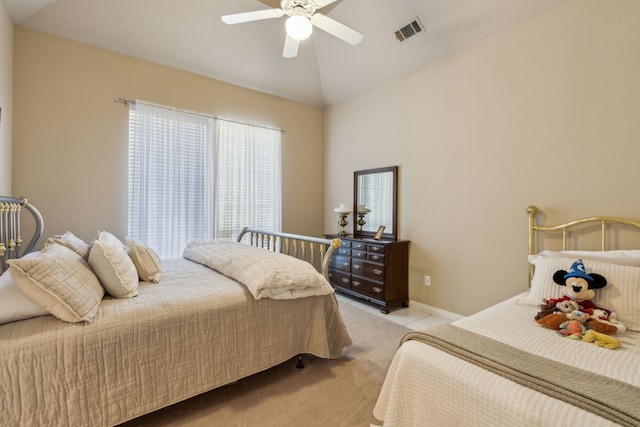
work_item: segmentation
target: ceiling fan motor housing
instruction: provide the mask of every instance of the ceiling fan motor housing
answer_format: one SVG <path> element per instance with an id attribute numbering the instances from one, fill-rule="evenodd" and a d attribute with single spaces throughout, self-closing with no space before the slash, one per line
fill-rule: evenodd
<path id="1" fill-rule="evenodd" d="M 281 8 L 287 16 L 291 16 L 295 14 L 294 10 L 303 10 L 308 19 L 317 9 L 313 3 L 313 1 L 305 0 L 281 0 Z M 301 12 L 297 12 L 298 14 Z"/>

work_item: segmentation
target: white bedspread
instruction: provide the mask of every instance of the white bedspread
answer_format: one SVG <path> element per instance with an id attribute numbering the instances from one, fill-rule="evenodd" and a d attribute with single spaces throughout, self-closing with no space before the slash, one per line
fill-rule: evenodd
<path id="1" fill-rule="evenodd" d="M 231 241 L 221 240 L 197 240 L 189 243 L 182 254 L 185 258 L 209 267 L 245 285 L 256 299 L 269 298 L 286 300 L 306 297 L 333 294 L 334 290 L 322 274 L 316 271 L 312 265 L 306 262 L 287 255 Z"/>
<path id="2" fill-rule="evenodd" d="M 394 357 L 374 411 L 376 418 L 384 421 L 384 426 L 530 426 L 534 427 L 563 425 L 610 426 L 615 424 L 603 418 L 517 384 L 417 341 L 408 341 L 402 345 Z M 539 326 L 533 319 L 538 309 L 515 304 L 520 295 L 467 318 L 454 322 L 456 326 L 481 334 L 528 352 L 622 381 L 640 387 L 640 334 L 628 331 L 617 336 L 623 344 L 615 350 L 606 349 L 584 342 L 561 337 L 556 332 Z M 640 388 L 637 400 L 640 405 Z"/>

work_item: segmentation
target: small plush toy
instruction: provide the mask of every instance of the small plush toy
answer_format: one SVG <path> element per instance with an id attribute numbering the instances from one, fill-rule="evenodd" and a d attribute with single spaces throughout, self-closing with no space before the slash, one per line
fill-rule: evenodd
<path id="1" fill-rule="evenodd" d="M 587 323 L 590 319 L 590 315 L 580 310 L 575 310 L 571 312 L 566 314 L 567 319 L 572 320 L 576 320 L 580 323 L 584 325 L 588 324 Z"/>
<path id="2" fill-rule="evenodd" d="M 611 336 L 605 334 L 599 333 L 593 330 L 587 330 L 582 337 L 582 341 L 593 343 L 598 346 L 609 349 L 616 349 L 619 345 L 619 341 L 615 338 Z"/>
<path id="3" fill-rule="evenodd" d="M 626 331 L 626 327 L 617 319 L 617 314 L 608 310 L 598 308 L 593 310 L 591 317 L 590 323 L 594 324 L 598 323 L 601 324 L 591 329 L 596 329 L 599 332 L 605 333 L 610 335 L 617 332 L 622 332 Z"/>
<path id="4" fill-rule="evenodd" d="M 586 332 L 586 328 L 583 323 L 577 320 L 567 320 L 560 325 L 558 332 L 562 335 L 576 340 L 581 339 Z"/>
<path id="5" fill-rule="evenodd" d="M 543 305 L 541 305 L 540 310 L 535 316 L 535 320 L 538 321 L 543 318 L 556 312 L 556 307 L 555 303 L 550 302 L 552 303 L 547 303 Z"/>
<path id="6" fill-rule="evenodd" d="M 557 302 L 553 301 L 549 302 L 546 304 L 541 306 L 541 311 L 535 316 L 535 320 L 538 320 L 550 314 L 557 313 L 562 313 L 566 314 L 579 309 L 579 306 L 577 302 L 572 300 L 568 300 L 564 301 Z"/>

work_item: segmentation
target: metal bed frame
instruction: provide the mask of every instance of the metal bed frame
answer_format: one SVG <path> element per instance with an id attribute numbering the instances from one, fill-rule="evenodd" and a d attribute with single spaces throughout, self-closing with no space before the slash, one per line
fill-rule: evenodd
<path id="1" fill-rule="evenodd" d="M 328 268 L 329 262 L 335 250 L 342 246 L 342 241 L 338 238 L 330 239 L 316 238 L 294 234 L 258 230 L 245 227 L 239 235 L 236 241 L 241 242 L 244 236 L 248 234 L 249 238 L 248 244 L 273 251 L 283 253 L 309 262 L 329 280 L 328 275 Z"/>
<path id="2" fill-rule="evenodd" d="M 568 250 L 568 238 L 570 233 L 582 228 L 591 226 L 592 228 L 599 225 L 600 229 L 600 250 L 605 251 L 608 247 L 608 242 L 607 235 L 611 225 L 620 225 L 627 226 L 637 231 L 640 231 L 640 222 L 613 216 L 595 216 L 574 220 L 561 224 L 553 226 L 543 226 L 537 223 L 537 216 L 539 209 L 535 206 L 528 206 L 526 210 L 529 217 L 529 229 L 528 236 L 529 246 L 528 255 L 535 255 L 538 251 L 539 233 L 562 233 L 562 251 Z M 531 283 L 534 271 L 534 266 L 530 264 L 529 273 L 529 283 Z"/>
<path id="3" fill-rule="evenodd" d="M 0 196 L 0 272 L 4 272 L 7 267 L 7 260 L 21 257 L 33 251 L 43 235 L 44 227 L 44 221 L 41 214 L 37 208 L 31 204 L 26 198 L 22 198 L 6 196 Z M 26 247 L 22 248 L 23 241 L 21 233 L 21 214 L 23 208 L 29 212 L 33 217 L 35 221 L 35 230 L 32 238 Z"/>

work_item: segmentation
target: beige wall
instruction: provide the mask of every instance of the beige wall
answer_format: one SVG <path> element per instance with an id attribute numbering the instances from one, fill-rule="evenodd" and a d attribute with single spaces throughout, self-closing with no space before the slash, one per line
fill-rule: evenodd
<path id="1" fill-rule="evenodd" d="M 0 195 L 11 195 L 11 169 L 12 145 L 11 141 L 12 131 L 12 75 L 13 53 L 13 24 L 6 11 L 4 4 L 0 0 L 0 110 Z"/>
<path id="2" fill-rule="evenodd" d="M 635 188 L 640 181 L 640 1 L 636 0 L 577 0 L 367 94 L 326 110 L 325 211 L 352 197 L 353 170 L 393 165 L 399 165 L 400 176 L 399 237 L 412 240 L 410 260 L 410 300 L 466 315 L 527 289 L 527 205 L 536 204 L 544 211 L 543 221 L 551 223 L 599 213 L 640 218 L 640 199 Z M 324 231 L 336 231 L 336 217 L 326 214 Z M 423 286 L 423 275 L 431 275 L 432 287 Z"/>
<path id="3" fill-rule="evenodd" d="M 86 240 L 92 240 L 98 230 L 109 230 L 121 238 L 127 233 L 127 151 L 128 109 L 113 101 L 119 97 L 144 100 L 243 121 L 277 127 L 286 131 L 283 138 L 283 227 L 287 232 L 321 235 L 323 220 L 323 114 L 322 110 L 189 73 L 132 58 L 16 26 L 14 36 L 14 134 L 13 193 L 25 195 L 42 210 L 46 223 L 45 236 L 70 230 Z"/>

